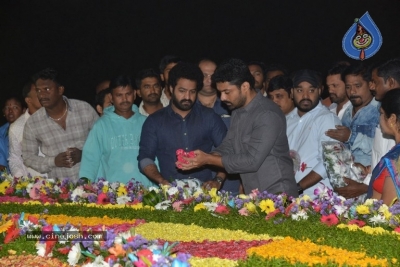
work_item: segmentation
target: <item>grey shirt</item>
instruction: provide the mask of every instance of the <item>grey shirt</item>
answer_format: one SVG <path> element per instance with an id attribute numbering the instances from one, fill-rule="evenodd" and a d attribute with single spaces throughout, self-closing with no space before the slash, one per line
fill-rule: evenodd
<path id="1" fill-rule="evenodd" d="M 84 144 L 89 132 L 98 116 L 94 109 L 87 102 L 71 99 L 67 99 L 64 95 L 63 99 L 67 102 L 68 107 L 68 111 L 66 119 L 66 128 L 65 130 L 48 116 L 44 106 L 35 112 L 27 121 L 25 125 L 23 138 L 22 155 L 25 165 L 43 173 L 48 173 L 48 178 L 70 178 L 75 181 L 78 179 L 78 175 L 80 163 L 75 164 L 72 168 L 56 167 L 55 162 L 55 158 L 59 153 L 64 152 L 69 148 L 75 147 L 82 150 Z M 39 148 L 44 156 L 38 156 Z"/>
<path id="2" fill-rule="evenodd" d="M 221 145 L 213 151 L 222 156 L 222 162 L 225 169 L 228 173 L 236 173 L 240 174 L 246 195 L 254 189 L 258 189 L 260 192 L 266 190 L 270 193 L 276 194 L 284 192 L 292 196 L 298 196 L 298 191 L 294 177 L 293 162 L 290 156 L 288 142 L 286 134 L 286 120 L 284 115 L 278 106 L 270 100 L 258 93 L 254 99 L 246 106 L 233 111 L 231 119 L 231 124 L 227 134 Z"/>

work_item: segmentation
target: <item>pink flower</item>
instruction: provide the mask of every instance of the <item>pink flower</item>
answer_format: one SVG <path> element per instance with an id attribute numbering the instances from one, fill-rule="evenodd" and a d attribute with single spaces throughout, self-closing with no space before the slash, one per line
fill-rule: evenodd
<path id="1" fill-rule="evenodd" d="M 12 195 L 14 192 L 14 188 L 11 186 L 7 188 L 5 192 L 6 195 Z"/>
<path id="2" fill-rule="evenodd" d="M 180 212 L 181 212 L 183 208 L 182 203 L 183 205 L 182 201 L 177 201 L 173 203 L 172 206 L 175 211 Z"/>
<path id="3" fill-rule="evenodd" d="M 246 209 L 248 208 L 243 208 L 239 210 L 239 214 L 243 216 L 248 216 L 249 214 L 248 210 Z"/>
<path id="4" fill-rule="evenodd" d="M 109 199 L 106 193 L 100 193 L 98 196 L 97 204 L 107 204 L 109 203 Z"/>
<path id="5" fill-rule="evenodd" d="M 307 164 L 303 162 L 304 163 L 301 163 L 300 169 L 303 173 L 306 168 L 307 168 Z"/>
<path id="6" fill-rule="evenodd" d="M 223 214 L 229 214 L 230 211 L 229 210 L 225 205 L 218 205 L 216 209 L 215 210 L 216 213 Z"/>
<path id="7" fill-rule="evenodd" d="M 339 221 L 335 214 L 331 213 L 333 214 L 326 215 L 328 216 L 324 215 L 320 219 L 322 223 L 328 225 L 328 226 L 332 226 L 338 224 Z"/>
<path id="8" fill-rule="evenodd" d="M 394 231 L 400 233 L 400 227 L 398 227 L 394 229 Z"/>
<path id="9" fill-rule="evenodd" d="M 362 227 L 366 225 L 367 224 L 363 221 L 354 219 L 348 222 L 349 225 L 356 225 L 361 228 Z"/>
<path id="10" fill-rule="evenodd" d="M 33 199 L 40 199 L 40 192 L 41 184 L 39 183 L 37 183 L 33 185 L 29 193 L 30 198 Z"/>

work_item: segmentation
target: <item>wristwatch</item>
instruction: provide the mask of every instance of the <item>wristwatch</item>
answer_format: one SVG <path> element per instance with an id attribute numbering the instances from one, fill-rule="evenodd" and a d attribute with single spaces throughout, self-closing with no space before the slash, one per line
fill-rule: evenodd
<path id="1" fill-rule="evenodd" d="M 216 176 L 216 178 L 215 176 L 213 180 L 216 181 L 221 185 L 224 181 L 224 179 L 220 177 Z"/>
<path id="2" fill-rule="evenodd" d="M 303 189 L 300 185 L 301 184 L 297 183 L 297 187 L 298 193 L 299 195 L 303 194 L 304 190 Z"/>

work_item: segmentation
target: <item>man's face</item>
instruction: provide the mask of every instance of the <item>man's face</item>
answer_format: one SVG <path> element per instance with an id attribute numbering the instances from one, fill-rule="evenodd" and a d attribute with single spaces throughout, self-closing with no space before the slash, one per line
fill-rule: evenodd
<path id="1" fill-rule="evenodd" d="M 306 113 L 310 111 L 315 108 L 318 104 L 319 102 L 320 92 L 320 88 L 317 88 L 312 85 L 308 82 L 307 81 L 303 81 L 296 87 L 292 89 L 293 98 L 295 106 L 297 107 L 300 112 Z"/>
<path id="2" fill-rule="evenodd" d="M 283 72 L 279 70 L 274 70 L 276 71 L 269 71 L 266 73 L 265 88 L 268 88 L 269 82 L 271 79 L 275 77 L 280 75 L 284 75 L 284 73 Z"/>
<path id="3" fill-rule="evenodd" d="M 197 87 L 196 81 L 189 80 L 184 78 L 180 78 L 177 82 L 177 84 L 175 88 L 173 88 L 171 97 L 172 103 L 175 107 L 183 111 L 190 111 L 193 106 L 194 105 L 197 98 L 197 91 L 196 87 Z"/>
<path id="4" fill-rule="evenodd" d="M 140 86 L 138 93 L 138 94 L 142 99 L 144 103 L 151 103 L 155 104 L 159 102 L 160 102 L 161 94 L 161 86 L 158 79 L 154 77 L 147 77 L 142 80 Z"/>
<path id="5" fill-rule="evenodd" d="M 132 106 L 134 102 L 136 94 L 136 92 L 130 85 L 123 87 L 124 86 L 120 86 L 118 87 L 113 89 L 111 93 L 113 103 L 115 108 L 115 114 L 116 112 L 119 116 L 120 114 L 128 112 L 132 110 Z"/>
<path id="6" fill-rule="evenodd" d="M 33 83 L 31 86 L 31 89 L 27 97 L 30 99 L 30 105 L 36 110 L 40 109 L 42 106 L 39 101 L 38 96 L 36 92 L 36 87 Z"/>
<path id="7" fill-rule="evenodd" d="M 176 65 L 178 64 L 176 63 L 169 63 L 166 67 L 163 72 L 163 75 L 161 77 L 165 84 L 166 85 L 168 85 L 169 73 L 172 68 Z"/>
<path id="8" fill-rule="evenodd" d="M 37 79 L 36 84 L 36 91 L 38 99 L 41 105 L 46 108 L 52 108 L 56 106 L 60 101 L 62 99 L 62 95 L 64 91 L 64 90 L 63 86 L 61 86 L 57 85 L 54 81 L 50 80 Z"/>
<path id="9" fill-rule="evenodd" d="M 255 89 L 260 89 L 264 88 L 265 81 L 264 80 L 264 74 L 262 68 L 258 65 L 249 65 L 248 67 L 250 72 L 254 78 L 255 80 Z"/>
<path id="10" fill-rule="evenodd" d="M 371 88 L 371 90 L 375 92 L 375 96 L 376 100 L 381 101 L 384 96 L 391 88 L 390 88 L 388 80 L 385 82 L 383 77 L 378 76 L 377 69 L 374 69 L 372 73 L 372 79 L 373 85 Z"/>
<path id="11" fill-rule="evenodd" d="M 199 65 L 199 67 L 201 70 L 204 76 L 203 82 L 203 86 L 202 90 L 206 92 L 215 92 L 211 85 L 212 81 L 211 82 L 211 77 L 214 73 L 216 68 L 216 66 L 213 62 L 207 61 L 202 61 Z"/>
<path id="12" fill-rule="evenodd" d="M 233 85 L 228 82 L 220 82 L 216 84 L 218 90 L 221 94 L 221 101 L 225 103 L 230 110 L 233 110 L 244 106 L 247 100 L 246 96 L 242 94 L 241 88 L 235 85 Z"/>
<path id="13" fill-rule="evenodd" d="M 347 94 L 346 93 L 345 84 L 341 79 L 341 78 L 340 74 L 336 74 L 332 75 L 328 75 L 326 79 L 326 81 L 329 91 L 329 95 L 330 99 L 333 103 L 337 103 L 337 104 L 345 102 L 348 100 Z"/>
<path id="14" fill-rule="evenodd" d="M 361 75 L 346 75 L 345 80 L 346 91 L 347 95 L 353 106 L 354 107 L 362 107 L 366 105 L 372 100 L 373 96 L 370 90 L 370 87 L 368 82 L 364 80 L 363 79 Z"/>
<path id="15" fill-rule="evenodd" d="M 268 97 L 279 106 L 284 114 L 286 115 L 291 112 L 294 108 L 294 104 L 293 101 L 288 93 L 285 89 L 278 89 L 271 92 L 268 92 Z"/>
<path id="16" fill-rule="evenodd" d="M 10 99 L 8 100 L 7 100 L 4 107 L 3 112 L 7 121 L 7 122 L 12 123 L 20 117 L 24 111 L 23 106 L 22 108 L 21 103 L 14 99 Z"/>

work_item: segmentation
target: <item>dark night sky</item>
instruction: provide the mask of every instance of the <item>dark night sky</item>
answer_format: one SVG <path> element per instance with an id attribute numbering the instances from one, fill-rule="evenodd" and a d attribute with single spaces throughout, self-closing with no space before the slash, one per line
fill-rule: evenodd
<path id="1" fill-rule="evenodd" d="M 291 70 L 307 67 L 324 72 L 337 60 L 349 60 L 342 50 L 341 45 L 342 38 L 353 22 L 354 18 L 360 17 L 368 11 L 383 35 L 383 44 L 379 52 L 366 63 L 400 56 L 400 0 L 380 1 L 236 1 L 216 0 L 212 1 L 178 0 L 153 1 L 147 0 L 138 1 L 46 0 L 4 1 L 0 2 L 0 80 L 1 98 L 20 93 L 23 85 L 29 76 L 42 69 L 51 66 L 57 69 L 64 77 L 67 96 L 92 102 L 95 85 L 103 79 L 124 73 L 133 75 L 142 68 L 157 67 L 160 59 L 164 54 L 176 54 L 188 61 L 196 61 L 202 57 L 209 57 L 219 62 L 229 57 L 238 57 L 246 61 L 257 60 L 283 63 Z"/>

